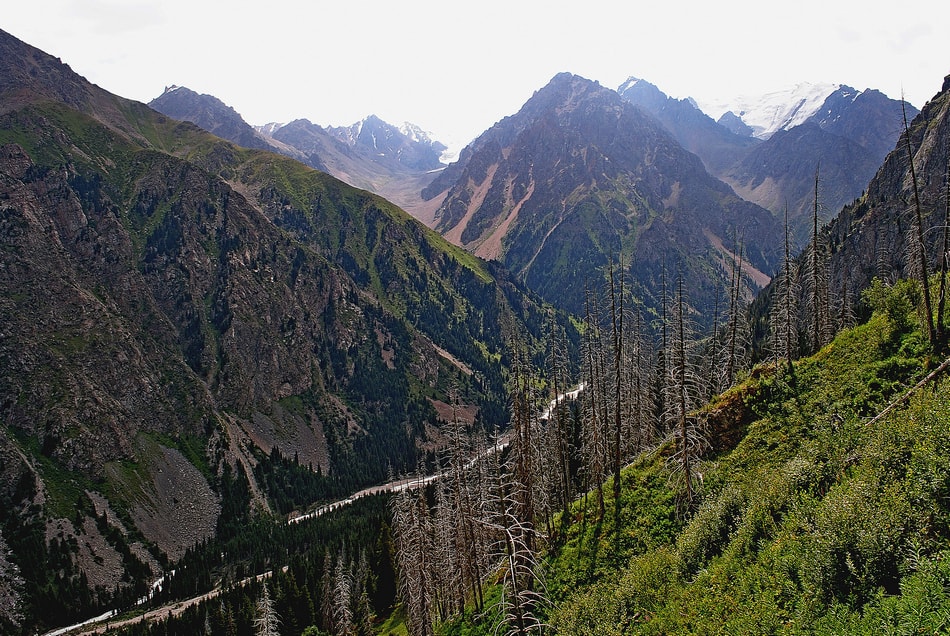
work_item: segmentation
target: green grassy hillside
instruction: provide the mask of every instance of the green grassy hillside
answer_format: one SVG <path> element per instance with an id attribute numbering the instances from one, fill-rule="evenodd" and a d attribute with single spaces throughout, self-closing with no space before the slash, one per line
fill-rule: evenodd
<path id="1" fill-rule="evenodd" d="M 735 429 L 739 442 L 702 461 L 702 502 L 689 513 L 677 513 L 676 496 L 666 463 L 668 445 L 642 457 L 623 471 L 621 524 L 615 528 L 612 513 L 598 520 L 595 499 L 577 501 L 550 541 L 544 564 L 548 603 L 542 611 L 549 626 L 558 634 L 736 634 L 946 633 L 950 628 L 950 381 L 939 375 L 882 418 L 871 419 L 936 367 L 906 296 L 912 285 L 899 285 L 867 296 L 878 309 L 867 323 L 845 332 L 814 356 L 798 361 L 791 373 L 766 364 L 705 409 L 710 427 Z M 494 620 L 465 619 L 442 627 L 445 634 L 485 633 Z M 606 510 L 613 510 L 612 489 L 605 487 Z"/>

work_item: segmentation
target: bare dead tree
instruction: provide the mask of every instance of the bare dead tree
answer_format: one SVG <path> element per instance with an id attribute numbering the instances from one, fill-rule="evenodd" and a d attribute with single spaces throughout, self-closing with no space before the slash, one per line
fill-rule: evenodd
<path id="1" fill-rule="evenodd" d="M 343 636 L 350 636 L 355 633 L 351 603 L 354 584 L 353 578 L 346 555 L 342 551 L 337 560 L 333 591 L 334 589 L 333 618 L 334 632 Z"/>
<path id="2" fill-rule="evenodd" d="M 807 275 L 806 292 L 806 308 L 808 316 L 804 323 L 808 325 L 808 343 L 811 352 L 816 352 L 831 340 L 832 332 L 830 321 L 826 246 L 821 237 L 819 222 L 820 201 L 819 197 L 820 165 L 816 168 L 812 228 L 812 237 L 808 247 L 805 269 Z"/>
<path id="3" fill-rule="evenodd" d="M 516 346 L 514 356 L 511 386 L 509 390 L 512 403 L 512 442 L 510 451 L 512 464 L 512 482 L 518 485 L 522 495 L 517 500 L 520 507 L 515 513 L 518 518 L 533 522 L 537 515 L 537 504 L 535 497 L 539 490 L 537 486 L 538 476 L 537 456 L 538 428 L 536 424 L 538 401 L 535 397 L 535 385 L 526 351 Z M 533 540 L 530 536 L 528 540 L 533 544 Z"/>
<path id="4" fill-rule="evenodd" d="M 279 636 L 280 621 L 273 604 L 266 581 L 265 581 L 262 587 L 262 591 L 256 606 L 253 627 L 256 636 Z"/>
<path id="5" fill-rule="evenodd" d="M 440 621 L 444 621 L 462 610 L 465 600 L 465 584 L 463 580 L 465 564 L 463 557 L 464 549 L 460 524 L 460 508 L 454 500 L 450 480 L 442 479 L 435 483 L 435 507 L 430 516 L 432 520 L 432 563 L 431 578 L 433 587 L 432 598 Z"/>
<path id="6" fill-rule="evenodd" d="M 784 256 L 781 271 L 777 277 L 776 286 L 776 298 L 772 305 L 770 320 L 771 348 L 777 365 L 784 360 L 788 374 L 793 371 L 793 360 L 797 353 L 798 346 L 797 321 L 797 275 L 790 251 L 787 205 L 785 215 Z"/>
<path id="7" fill-rule="evenodd" d="M 655 409 L 650 388 L 650 379 L 653 373 L 651 364 L 652 352 L 647 342 L 640 309 L 636 308 L 627 322 L 633 326 L 624 333 L 626 342 L 624 346 L 626 375 L 621 389 L 624 394 L 624 413 L 623 422 L 625 427 L 623 457 L 625 461 L 632 459 L 636 454 L 654 445 L 657 438 L 657 425 L 655 417 Z"/>
<path id="8" fill-rule="evenodd" d="M 746 308 L 742 301 L 742 283 L 743 249 L 742 243 L 737 238 L 736 245 L 736 256 L 733 261 L 728 312 L 726 323 L 726 334 L 724 369 L 724 386 L 720 389 L 726 389 L 734 383 L 737 372 L 747 363 L 750 333 L 746 321 Z"/>
<path id="9" fill-rule="evenodd" d="M 322 621 L 324 625 L 329 626 L 334 625 L 334 570 L 332 557 L 329 550 L 324 553 L 324 559 L 323 568 L 321 576 L 321 587 L 320 608 Z"/>
<path id="10" fill-rule="evenodd" d="M 406 610 L 408 631 L 414 636 L 433 636 L 432 584 L 430 563 L 432 548 L 429 536 L 428 519 L 428 511 L 422 488 L 415 491 L 406 489 L 395 494 L 390 502 L 393 516 L 393 535 L 396 551 L 396 565 L 399 573 L 398 590 Z"/>
<path id="11" fill-rule="evenodd" d="M 598 518 L 602 520 L 604 512 L 603 484 L 606 471 L 606 431 L 608 419 L 608 390 L 606 385 L 603 342 L 600 317 L 597 301 L 588 289 L 586 304 L 585 329 L 585 368 L 588 387 L 584 404 L 585 408 L 584 429 L 581 440 L 584 463 L 584 473 L 586 480 L 585 497 L 590 488 L 596 488 Z"/>
<path id="12" fill-rule="evenodd" d="M 660 338 L 654 374 L 656 380 L 655 395 L 655 405 L 658 422 L 665 426 L 667 407 L 666 401 L 669 370 L 669 355 L 670 351 L 669 340 L 670 313 L 669 308 L 670 303 L 665 261 L 661 271 L 661 289 L 659 327 L 658 331 Z M 660 432 L 665 435 L 666 430 Z"/>
<path id="13" fill-rule="evenodd" d="M 476 523 L 479 513 L 477 482 L 480 475 L 479 454 L 485 451 L 466 431 L 458 416 L 458 400 L 457 389 L 453 388 L 449 394 L 453 415 L 449 430 L 450 441 L 448 478 L 444 481 L 450 492 L 443 495 L 444 499 L 449 502 L 447 523 L 452 523 L 450 541 L 458 556 L 458 579 L 456 591 L 460 596 L 457 603 L 460 609 L 464 607 L 465 589 L 469 590 L 477 611 L 481 611 L 483 606 L 482 587 L 482 543 L 479 539 L 479 530 Z"/>
<path id="14" fill-rule="evenodd" d="M 696 342 L 687 314 L 688 309 L 684 296 L 682 275 L 677 278 L 676 298 L 674 303 L 673 328 L 670 344 L 670 373 L 666 417 L 674 434 L 674 448 L 670 464 L 682 490 L 681 509 L 688 510 L 694 505 L 699 481 L 695 468 L 707 444 L 703 429 L 705 424 L 695 412 L 702 399 L 701 381 L 697 374 L 695 347 Z"/>
<path id="15" fill-rule="evenodd" d="M 914 258 L 917 263 L 917 271 L 923 294 L 924 307 L 923 311 L 929 340 L 935 350 L 938 346 L 933 316 L 931 294 L 929 279 L 929 270 L 926 246 L 923 233 L 922 205 L 920 199 L 918 179 L 915 167 L 914 154 L 911 144 L 910 133 L 906 110 L 906 102 L 901 99 L 904 130 L 904 143 L 908 158 L 909 170 L 911 177 L 914 203 L 911 227 L 912 229 L 911 243 Z"/>
<path id="16" fill-rule="evenodd" d="M 948 267 L 950 267 L 950 156 L 948 156 L 945 179 L 944 220 L 942 230 L 942 246 L 940 256 L 940 279 L 939 284 L 937 318 L 936 322 L 937 338 L 941 352 L 947 347 L 947 341 L 944 324 L 944 315 L 946 300 Z"/>
<path id="17" fill-rule="evenodd" d="M 484 519 L 482 523 L 491 530 L 496 539 L 493 552 L 497 559 L 497 567 L 502 583 L 499 613 L 502 621 L 493 632 L 520 636 L 542 632 L 545 626 L 539 618 L 537 612 L 538 607 L 545 602 L 545 589 L 534 541 L 534 529 L 530 521 L 519 518 L 517 511 L 523 509 L 523 504 L 518 500 L 525 494 L 516 482 L 499 482 L 491 507 L 495 511 L 492 517 Z"/>
<path id="18" fill-rule="evenodd" d="M 552 443 L 554 447 L 552 456 L 556 463 L 562 524 L 569 523 L 570 518 L 568 510 L 573 494 L 571 470 L 571 458 L 572 448 L 569 418 L 565 408 L 560 405 L 560 395 L 567 389 L 568 383 L 566 339 L 563 329 L 560 325 L 554 325 L 551 332 L 548 363 L 548 373 L 551 379 L 555 407 L 550 412 L 548 426 L 552 433 Z"/>
<path id="19" fill-rule="evenodd" d="M 615 282 L 614 270 L 611 265 L 609 272 L 609 287 L 610 293 L 613 357 L 614 392 L 612 457 L 613 463 L 613 481 L 614 515 L 615 532 L 619 532 L 621 509 L 620 497 L 621 485 L 621 469 L 623 464 L 622 443 L 623 386 L 624 350 L 623 326 L 624 310 L 623 262 L 621 258 L 619 284 Z"/>

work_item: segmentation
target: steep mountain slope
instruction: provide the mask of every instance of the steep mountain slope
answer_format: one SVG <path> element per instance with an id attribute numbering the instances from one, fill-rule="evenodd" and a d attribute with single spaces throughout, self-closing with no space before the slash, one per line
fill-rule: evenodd
<path id="1" fill-rule="evenodd" d="M 908 118 L 914 118 L 920 111 L 913 105 L 889 98 L 880 91 L 869 89 L 859 91 L 847 86 L 842 86 L 825 100 L 822 105 L 808 120 L 817 123 L 823 130 L 846 138 L 859 144 L 870 152 L 874 161 L 880 164 L 892 149 L 900 133 L 901 127 L 902 107 L 906 109 Z"/>
<path id="2" fill-rule="evenodd" d="M 779 130 L 787 130 L 803 123 L 812 117 L 833 94 L 845 87 L 836 84 L 803 82 L 791 87 L 759 95 L 734 96 L 728 102 L 706 101 L 699 105 L 702 110 L 718 121 L 724 117 L 728 120 L 738 119 L 750 130 L 750 134 L 759 139 L 766 139 Z"/>
<path id="3" fill-rule="evenodd" d="M 235 111 L 214 96 L 197 93 L 187 88 L 172 86 L 148 104 L 156 110 L 180 121 L 189 121 L 210 132 L 243 147 L 271 150 L 296 159 L 316 169 L 328 173 L 353 186 L 366 189 L 396 203 L 418 218 L 426 218 L 426 208 L 418 193 L 433 177 L 432 172 L 443 167 L 438 158 L 446 146 L 431 139 L 417 127 L 407 125 L 401 130 L 373 116 L 348 127 L 325 128 L 300 118 L 285 125 L 272 124 L 254 128 Z"/>
<path id="4" fill-rule="evenodd" d="M 575 312 L 583 312 L 586 287 L 601 285 L 604 267 L 623 258 L 642 302 L 659 313 L 665 276 L 668 285 L 681 274 L 699 319 L 709 322 L 717 295 L 726 285 L 734 253 L 736 235 L 741 235 L 745 263 L 752 266 L 745 281 L 747 290 L 758 288 L 773 270 L 780 233 L 777 222 L 766 210 L 740 199 L 729 187 L 709 175 L 697 157 L 683 149 L 657 121 L 595 82 L 561 73 L 529 100 L 517 114 L 504 119 L 465 148 L 458 163 L 448 166 L 422 194 L 429 200 L 441 200 L 434 226 L 452 241 L 484 257 L 500 260 L 543 297 Z"/>
<path id="5" fill-rule="evenodd" d="M 267 509 L 274 493 L 248 477 L 263 456 L 277 447 L 327 496 L 413 468 L 439 441 L 439 412 L 446 413 L 449 386 L 485 425 L 503 424 L 502 360 L 511 339 L 531 343 L 552 316 L 500 271 L 452 246 L 388 202 L 279 155 L 241 148 L 93 86 L 54 59 L 0 31 L 0 407 L 0 532 L 21 575 L 0 581 L 0 597 L 17 599 L 19 609 L 5 617 L 29 632 L 85 616 L 102 603 L 136 598 L 150 577 L 201 537 L 233 526 L 242 513 L 229 493 L 243 491 L 256 509 Z"/>
<path id="6" fill-rule="evenodd" d="M 812 233 L 815 198 L 815 178 L 819 178 L 818 192 L 819 220 L 821 226 L 832 218 L 844 205 L 851 202 L 861 194 L 881 162 L 867 148 L 854 141 L 823 129 L 815 122 L 810 121 L 787 130 L 780 130 L 750 151 L 722 176 L 739 194 L 783 217 L 787 205 L 792 240 L 796 251 L 809 241 Z"/>
<path id="7" fill-rule="evenodd" d="M 185 87 L 170 86 L 158 97 L 147 104 L 155 110 L 181 121 L 189 121 L 217 136 L 247 148 L 255 148 L 278 152 L 285 151 L 287 147 L 280 147 L 270 142 L 249 124 L 233 109 L 214 96 L 197 93 Z"/>
<path id="8" fill-rule="evenodd" d="M 380 162 L 386 162 L 395 166 L 402 166 L 412 171 L 431 171 L 443 168 L 440 157 L 446 146 L 429 138 L 427 134 L 418 127 L 407 124 L 401 129 L 383 121 L 373 114 L 363 120 L 347 127 L 329 127 L 327 131 L 361 154 L 376 158 Z"/>
<path id="9" fill-rule="evenodd" d="M 690 468 L 700 473 L 701 503 L 683 506 L 684 480 L 676 483 L 680 447 L 675 434 L 626 468 L 617 491 L 603 484 L 604 504 L 590 492 L 547 528 L 555 528 L 542 565 L 549 602 L 530 607 L 559 634 L 804 634 L 945 633 L 950 615 L 950 428 L 950 360 L 946 341 L 931 341 L 910 245 L 918 236 L 911 224 L 919 194 L 931 273 L 946 255 L 946 231 L 950 205 L 950 80 L 947 76 L 942 89 L 914 119 L 862 196 L 827 227 L 832 295 L 845 284 L 855 298 L 863 291 L 864 323 L 841 331 L 811 356 L 788 362 L 760 364 L 741 382 L 691 414 L 711 443 Z M 490 625 L 497 616 L 475 617 L 458 619 L 448 633 L 468 633 L 471 621 Z M 934 314 L 942 317 L 942 333 L 947 333 L 950 321 L 934 300 Z"/>
<path id="10" fill-rule="evenodd" d="M 434 178 L 434 172 L 441 167 L 437 157 L 442 145 L 427 139 L 414 141 L 390 125 L 374 117 L 368 119 L 369 125 L 356 124 L 349 128 L 326 129 L 305 119 L 295 120 L 274 130 L 269 138 L 303 153 L 308 165 L 331 174 L 352 185 L 372 191 L 394 202 L 415 217 L 425 221 L 432 214 L 418 193 Z"/>
<path id="11" fill-rule="evenodd" d="M 743 196 L 779 214 L 787 203 L 796 244 L 803 245 L 810 238 L 815 195 L 814 176 L 819 171 L 819 217 L 822 224 L 833 218 L 842 207 L 857 199 L 899 137 L 902 103 L 873 90 L 857 91 L 844 85 L 828 96 L 821 106 L 800 125 L 778 131 L 721 176 Z M 905 105 L 910 119 L 919 112 L 911 105 Z"/>
<path id="12" fill-rule="evenodd" d="M 700 157 L 709 172 L 717 176 L 723 174 L 760 142 L 749 134 L 739 134 L 715 121 L 702 111 L 690 100 L 679 100 L 669 97 L 648 81 L 631 77 L 617 89 L 620 96 L 656 117 L 684 148 Z"/>
<path id="13" fill-rule="evenodd" d="M 845 285 L 852 290 L 859 290 L 867 286 L 874 276 L 889 282 L 897 276 L 916 277 L 918 269 L 911 257 L 911 217 L 915 212 L 915 195 L 908 157 L 906 137 L 902 136 L 868 185 L 865 195 L 842 210 L 828 226 L 828 239 L 831 249 L 830 275 L 833 286 Z M 948 200 L 947 196 L 948 168 L 950 164 L 950 75 L 944 82 L 941 90 L 909 124 L 909 139 L 919 190 L 923 234 L 929 255 L 929 268 L 932 273 L 939 270 Z"/>
<path id="14" fill-rule="evenodd" d="M 858 198 L 888 152 L 894 147 L 900 127 L 901 103 L 875 90 L 857 91 L 849 86 L 822 86 L 804 85 L 788 91 L 768 95 L 745 106 L 752 111 L 741 110 L 745 120 L 733 115 L 717 123 L 702 113 L 692 101 L 670 99 L 651 83 L 631 78 L 618 89 L 623 97 L 656 116 L 684 147 L 700 156 L 709 171 L 730 185 L 740 196 L 770 210 L 779 218 L 783 217 L 787 205 L 794 245 L 800 247 L 810 239 L 815 198 L 815 174 L 820 173 L 818 197 L 820 223 L 828 222 L 843 206 Z M 918 111 L 908 104 L 908 117 L 913 117 Z M 729 120 L 735 132 L 727 132 Z"/>
<path id="15" fill-rule="evenodd" d="M 703 411 L 710 419 L 734 428 L 739 443 L 708 457 L 699 468 L 704 476 L 702 503 L 688 514 L 677 513 L 666 448 L 643 456 L 624 472 L 620 528 L 608 514 L 600 521 L 593 497 L 576 502 L 570 513 L 574 523 L 561 532 L 544 563 L 551 611 L 544 617 L 558 634 L 800 634 L 945 633 L 950 601 L 948 464 L 950 385 L 944 373 L 883 418 L 871 419 L 926 374 L 929 355 L 911 305 L 894 289 L 887 312 L 882 305 L 868 323 L 844 332 L 816 356 L 796 362 L 794 373 L 784 377 L 767 366 Z"/>

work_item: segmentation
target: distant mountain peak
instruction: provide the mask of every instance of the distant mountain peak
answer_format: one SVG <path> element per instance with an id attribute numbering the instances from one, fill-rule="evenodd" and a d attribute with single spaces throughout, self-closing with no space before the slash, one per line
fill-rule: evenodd
<path id="1" fill-rule="evenodd" d="M 634 76 L 630 76 L 618 87 L 617 91 L 622 94 L 625 91 L 640 83 L 646 81 L 641 79 Z"/>
<path id="2" fill-rule="evenodd" d="M 700 108 L 713 119 L 718 120 L 725 114 L 731 112 L 753 131 L 753 136 L 760 139 L 766 139 L 779 130 L 791 128 L 804 122 L 818 111 L 830 95 L 843 88 L 842 84 L 802 82 L 790 87 L 761 94 L 744 95 L 733 98 L 713 100 L 697 100 Z M 851 87 L 843 87 L 853 91 Z"/>
<path id="3" fill-rule="evenodd" d="M 774 260 L 764 247 L 777 241 L 778 223 L 766 210 L 737 198 L 727 185 L 711 176 L 696 155 L 686 150 L 649 110 L 590 80 L 563 72 L 533 94 L 516 114 L 504 118 L 480 136 L 422 192 L 424 199 L 439 202 L 433 224 L 448 240 L 484 257 L 500 261 L 542 297 L 568 311 L 583 312 L 585 286 L 604 272 L 603 268 L 622 253 L 639 298 L 650 308 L 657 309 L 664 267 L 680 267 L 688 287 L 696 292 L 691 301 L 704 319 L 712 314 L 713 296 L 710 292 L 718 287 L 720 245 L 744 226 L 747 261 L 764 272 L 774 270 Z M 660 91 L 646 82 L 627 83 L 628 89 L 651 97 Z"/>

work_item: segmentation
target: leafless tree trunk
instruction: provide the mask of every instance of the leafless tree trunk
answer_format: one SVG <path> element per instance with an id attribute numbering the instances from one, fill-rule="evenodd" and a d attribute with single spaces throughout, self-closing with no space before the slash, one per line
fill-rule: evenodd
<path id="1" fill-rule="evenodd" d="M 736 258 L 733 263 L 728 315 L 726 326 L 726 345 L 724 385 L 721 389 L 727 389 L 733 385 L 737 373 L 745 364 L 748 351 L 749 330 L 745 321 L 746 309 L 742 302 L 742 280 L 743 248 L 741 243 L 737 240 L 736 253 Z"/>
<path id="2" fill-rule="evenodd" d="M 333 617 L 334 632 L 343 636 L 350 636 L 355 633 L 351 605 L 354 582 L 347 558 L 342 552 L 337 560 L 336 569 L 334 577 L 334 592 Z"/>
<path id="3" fill-rule="evenodd" d="M 602 520 L 604 512 L 603 485 L 606 470 L 605 451 L 606 440 L 604 432 L 606 428 L 607 416 L 607 390 L 605 386 L 602 337 L 599 312 L 591 293 L 588 290 L 587 299 L 585 342 L 585 362 L 588 381 L 585 404 L 587 408 L 582 443 L 582 451 L 584 459 L 586 483 L 585 493 L 591 488 L 596 488 L 598 518 Z"/>
<path id="4" fill-rule="evenodd" d="M 544 585 L 534 543 L 534 529 L 530 521 L 519 518 L 517 511 L 524 506 L 519 500 L 524 494 L 521 486 L 514 481 L 507 484 L 501 482 L 494 494 L 495 499 L 491 506 L 496 512 L 492 517 L 483 521 L 496 538 L 494 552 L 497 556 L 498 569 L 501 576 L 503 593 L 500 602 L 500 613 L 503 622 L 493 631 L 497 634 L 502 628 L 505 634 L 522 636 L 533 633 L 541 633 L 544 627 L 535 610 L 544 600 Z"/>
<path id="5" fill-rule="evenodd" d="M 393 532 L 396 551 L 396 562 L 399 574 L 398 589 L 406 609 L 407 619 L 407 627 L 413 636 L 433 636 L 431 591 L 433 586 L 431 581 L 430 560 L 432 548 L 429 538 L 428 513 L 423 491 L 420 487 L 416 493 L 408 489 L 395 494 L 391 501 L 393 516 Z"/>
<path id="6" fill-rule="evenodd" d="M 940 282 L 938 296 L 938 305 L 936 325 L 937 339 L 941 352 L 946 348 L 947 340 L 944 325 L 944 313 L 946 301 L 946 292 L 948 268 L 950 257 L 950 157 L 948 157 L 945 181 L 945 212 L 942 233 L 942 246 L 940 260 Z"/>
<path id="7" fill-rule="evenodd" d="M 678 276 L 676 298 L 674 306 L 673 329 L 670 357 L 671 366 L 668 387 L 667 418 L 674 433 L 675 448 L 671 458 L 674 475 L 678 476 L 682 488 L 681 509 L 688 510 L 694 505 L 699 476 L 694 469 L 706 445 L 701 421 L 695 411 L 701 399 L 700 382 L 696 372 L 693 350 L 695 344 L 688 321 L 687 313 L 688 309 L 684 297 L 682 276 Z"/>
<path id="8" fill-rule="evenodd" d="M 911 239 L 914 255 L 918 265 L 918 274 L 923 293 L 924 309 L 924 315 L 929 341 L 935 350 L 938 346 L 934 322 L 932 307 L 927 251 L 923 233 L 922 207 L 919 194 L 919 186 L 914 161 L 914 155 L 911 145 L 909 126 L 906 111 L 906 102 L 902 100 L 902 107 L 905 147 L 907 152 L 914 199 L 914 213 L 912 217 L 912 224 L 913 235 Z"/>
<path id="9" fill-rule="evenodd" d="M 785 216 L 785 232 L 783 265 L 776 284 L 776 298 L 772 305 L 772 310 L 770 318 L 770 327 L 773 353 L 777 365 L 784 360 L 788 374 L 793 372 L 793 360 L 797 352 L 797 324 L 796 320 L 797 312 L 796 308 L 798 295 L 796 282 L 797 278 L 790 252 L 787 206 Z"/>
<path id="10" fill-rule="evenodd" d="M 560 396 L 568 387 L 567 354 L 565 350 L 565 336 L 562 327 L 554 326 L 552 332 L 548 365 L 552 383 L 553 397 L 557 402 L 549 415 L 549 424 L 554 438 L 559 494 L 562 524 L 568 524 L 570 519 L 568 512 L 570 502 L 573 496 L 571 469 L 571 444 L 570 425 L 567 412 L 560 404 Z"/>
<path id="11" fill-rule="evenodd" d="M 613 470 L 614 521 L 615 531 L 619 533 L 621 510 L 620 494 L 621 490 L 621 472 L 623 456 L 622 452 L 623 374 L 624 350 L 623 325 L 624 309 L 623 263 L 621 259 L 620 268 L 619 284 L 615 283 L 614 270 L 611 265 L 609 285 L 610 289 L 614 380 L 613 446 L 612 450 Z"/>

